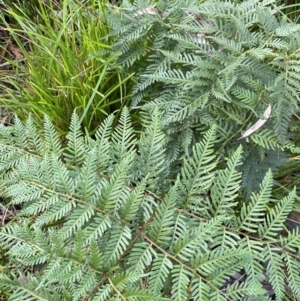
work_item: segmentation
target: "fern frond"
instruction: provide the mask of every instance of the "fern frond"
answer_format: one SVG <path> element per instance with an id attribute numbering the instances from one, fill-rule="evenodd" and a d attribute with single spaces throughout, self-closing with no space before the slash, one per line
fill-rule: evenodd
<path id="1" fill-rule="evenodd" d="M 257 132 L 250 136 L 250 138 L 254 143 L 259 145 L 263 147 L 265 149 L 274 149 L 279 147 L 277 140 L 275 136 L 270 130 L 266 129 L 262 129 L 261 131 Z"/>
<path id="2" fill-rule="evenodd" d="M 215 237 L 219 235 L 220 225 L 224 220 L 223 218 L 217 218 L 207 222 L 202 222 L 199 226 L 194 228 L 192 232 L 187 231 L 178 239 L 174 243 L 170 248 L 170 252 L 173 256 L 177 257 L 184 262 L 199 254 L 205 254 L 208 250 L 208 242 L 212 241 Z"/>
<path id="3" fill-rule="evenodd" d="M 120 202 L 121 202 L 124 195 L 125 190 L 124 185 L 127 178 L 127 175 L 133 163 L 134 154 L 131 154 L 126 157 L 124 157 L 122 161 L 118 164 L 115 170 L 111 175 L 109 182 L 103 181 L 102 185 L 99 187 L 102 191 L 98 198 L 97 203 L 100 207 L 101 210 L 109 212 L 113 212 L 119 210 L 120 206 Z"/>
<path id="4" fill-rule="evenodd" d="M 127 157 L 133 150 L 135 146 L 136 140 L 133 134 L 133 129 L 131 123 L 131 119 L 129 113 L 128 108 L 125 107 L 122 112 L 120 118 L 118 126 L 117 126 L 113 132 L 112 136 L 112 140 L 111 149 L 113 155 L 116 162 L 120 162 L 123 158 Z"/>
<path id="5" fill-rule="evenodd" d="M 216 178 L 216 181 L 212 188 L 211 193 L 212 206 L 211 211 L 212 216 L 224 215 L 231 215 L 232 213 L 231 208 L 237 205 L 234 201 L 238 195 L 240 187 L 241 181 L 241 172 L 237 172 L 237 168 L 241 163 L 242 147 L 240 146 L 232 155 L 230 160 L 227 162 L 228 167 L 224 170 L 220 170 Z"/>
<path id="6" fill-rule="evenodd" d="M 206 104 L 208 100 L 208 95 L 207 93 L 201 96 L 200 96 L 193 101 L 186 104 L 184 102 L 181 104 L 177 104 L 181 106 L 177 107 L 172 107 L 170 111 L 168 113 L 166 117 L 167 118 L 166 123 L 177 122 L 181 122 L 185 119 L 192 115 L 199 109 L 203 108 Z"/>
<path id="7" fill-rule="evenodd" d="M 170 209 L 176 204 L 177 192 L 176 186 L 171 188 L 168 194 L 163 201 L 158 207 L 156 211 L 155 217 L 151 225 L 149 236 L 152 241 L 160 245 L 167 245 L 171 239 L 170 233 L 174 222 L 174 211 Z"/>
<path id="8" fill-rule="evenodd" d="M 250 255 L 248 251 L 243 251 L 236 249 L 227 249 L 221 250 L 217 249 L 202 256 L 197 258 L 194 265 L 197 265 L 197 270 L 201 275 L 205 275 L 205 277 L 214 283 L 218 287 L 222 285 L 228 278 L 230 276 L 239 271 L 243 265 L 251 259 Z"/>
<path id="9" fill-rule="evenodd" d="M 99 172 L 103 171 L 107 167 L 110 157 L 110 139 L 112 132 L 112 124 L 114 120 L 114 116 L 113 115 L 109 115 L 101 124 L 97 130 L 95 134 L 96 140 L 94 147 L 96 147 L 98 153 L 102 153 L 100 157 L 97 156 L 97 169 L 95 169 Z"/>
<path id="10" fill-rule="evenodd" d="M 249 295 L 262 296 L 265 294 L 265 291 L 259 283 L 254 283 L 250 285 L 245 285 L 245 283 L 240 284 L 240 283 L 237 282 L 227 287 L 226 292 L 226 297 L 227 295 L 229 299 L 230 298 L 237 300 L 242 300 L 242 299 L 245 295 Z"/>
<path id="11" fill-rule="evenodd" d="M 62 152 L 62 147 L 60 139 L 60 137 L 54 127 L 54 126 L 49 117 L 45 116 L 44 119 L 44 124 L 45 140 L 45 144 L 47 151 L 55 153 L 57 153 L 57 155 L 60 155 Z"/>
<path id="12" fill-rule="evenodd" d="M 103 262 L 109 267 L 113 267 L 116 263 L 117 261 L 123 253 L 128 245 L 131 238 L 131 233 L 130 229 L 126 226 L 123 227 L 117 224 L 112 226 L 110 231 L 109 240 L 107 243 L 106 249 L 103 255 Z"/>
<path id="13" fill-rule="evenodd" d="M 67 147 L 64 152 L 64 156 L 66 160 L 66 161 L 69 165 L 80 166 L 83 162 L 85 158 L 86 150 L 87 150 L 85 146 L 84 145 L 84 141 L 82 132 L 80 126 L 79 119 L 78 115 L 74 112 L 71 117 L 70 130 L 67 136 L 65 137 L 68 139 L 68 143 Z"/>
<path id="14" fill-rule="evenodd" d="M 130 255 L 129 254 L 128 262 L 132 264 L 132 268 L 129 268 L 129 271 L 133 270 L 137 272 L 143 273 L 147 267 L 151 266 L 153 258 L 157 256 L 157 254 L 151 245 L 144 242 L 140 242 L 142 243 L 136 243 L 133 248 Z"/>
<path id="15" fill-rule="evenodd" d="M 31 149 L 31 150 L 34 155 L 35 152 L 38 156 L 42 156 L 44 151 L 45 150 L 43 141 L 41 139 L 38 134 L 38 132 L 35 126 L 34 125 L 33 120 L 31 115 L 29 115 L 29 117 L 27 120 L 25 125 L 27 132 L 28 148 Z M 60 145 L 55 145 L 55 147 L 59 146 Z"/>
<path id="16" fill-rule="evenodd" d="M 157 107 L 152 114 L 150 124 L 145 125 L 146 127 L 144 134 L 142 135 L 138 144 L 139 146 L 139 151 L 140 155 L 136 159 L 136 164 L 133 168 L 138 171 L 141 176 L 148 176 L 148 178 L 156 179 L 156 181 L 152 181 L 153 185 L 158 181 L 158 175 L 162 175 L 167 176 L 168 170 L 168 166 L 165 161 L 165 135 L 162 128 L 159 111 L 158 113 Z M 149 188 L 152 189 L 151 185 Z"/>
<path id="17" fill-rule="evenodd" d="M 198 278 L 194 278 L 191 283 L 192 283 L 192 289 L 191 287 L 192 297 L 196 300 L 209 301 L 210 286 L 203 281 L 202 279 L 197 277 Z"/>
<path id="18" fill-rule="evenodd" d="M 172 288 L 172 300 L 185 300 L 187 299 L 187 295 L 188 287 L 190 283 L 190 278 L 192 275 L 190 271 L 185 270 L 183 266 L 175 265 L 172 270 L 171 273 L 173 285 Z"/>
<path id="19" fill-rule="evenodd" d="M 255 233 L 258 228 L 258 223 L 264 221 L 264 218 L 266 209 L 266 205 L 271 195 L 271 190 L 273 182 L 271 171 L 269 171 L 265 176 L 264 180 L 260 186 L 260 192 L 256 194 L 254 192 L 251 196 L 251 200 L 249 204 L 243 203 L 240 216 L 237 220 L 237 228 L 242 229 L 251 233 Z"/>
<path id="20" fill-rule="evenodd" d="M 15 115 L 14 125 L 15 125 L 13 129 L 14 141 L 17 146 L 22 149 L 27 149 L 27 141 L 26 128 L 23 124 L 21 120 L 16 116 Z"/>
<path id="21" fill-rule="evenodd" d="M 281 247 L 287 250 L 288 252 L 297 253 L 299 249 L 300 244 L 300 236 L 299 229 L 297 228 L 295 229 L 292 230 L 294 231 L 288 232 L 288 237 L 284 237 L 280 236 L 279 238 Z"/>
<path id="22" fill-rule="evenodd" d="M 273 287 L 276 295 L 277 300 L 282 300 L 284 296 L 285 292 L 285 286 L 284 284 L 285 280 L 285 276 L 283 270 L 284 265 L 282 260 L 282 256 L 277 252 L 276 248 L 271 248 L 270 246 L 266 246 L 263 252 L 263 257 L 267 263 L 267 268 L 269 280 Z"/>
<path id="23" fill-rule="evenodd" d="M 97 280 L 94 273 L 92 273 L 89 271 L 84 275 L 83 275 L 81 279 L 75 287 L 74 285 L 74 290 L 72 296 L 72 298 L 74 301 L 81 300 L 82 296 L 87 296 L 91 291 L 94 287 L 95 283 Z"/>
<path id="24" fill-rule="evenodd" d="M 6 248 L 10 248 L 11 255 L 20 258 L 24 263 L 32 265 L 36 265 L 45 263 L 49 258 L 50 246 L 41 230 L 36 228 L 35 231 L 29 228 L 28 224 L 24 223 L 22 227 L 15 225 L 14 226 L 5 228 L 5 230 L 0 233 L 1 240 L 6 244 L 2 244 Z"/>
<path id="25" fill-rule="evenodd" d="M 291 257 L 293 256 L 285 255 L 283 258 L 287 267 L 287 274 L 289 285 L 293 293 L 299 298 L 300 296 L 300 284 L 299 267 L 300 269 L 299 261 L 296 260 Z"/>
<path id="26" fill-rule="evenodd" d="M 44 288 L 37 292 L 36 289 L 39 283 L 39 281 L 36 277 L 24 275 L 13 275 L 13 280 L 6 276 L 0 274 L 0 288 L 3 288 L 7 290 L 13 290 L 13 294 L 8 298 L 13 301 L 21 300 L 28 301 L 34 300 L 41 301 L 48 301 L 52 299 L 59 301 L 65 300 L 62 294 L 55 291 L 52 287 Z"/>
<path id="27" fill-rule="evenodd" d="M 168 258 L 168 256 L 162 254 L 158 254 L 158 256 L 154 259 L 153 264 L 151 268 L 150 274 L 149 285 L 150 290 L 155 292 L 160 293 L 165 284 L 165 282 L 170 273 L 173 269 L 173 265 L 172 261 Z"/>
<path id="28" fill-rule="evenodd" d="M 144 193 L 146 186 L 147 177 L 145 177 L 130 193 L 127 198 L 123 201 L 119 210 L 119 215 L 121 219 L 128 222 L 132 220 L 137 213 L 140 207 L 141 202 L 144 197 Z"/>
<path id="29" fill-rule="evenodd" d="M 192 203 L 194 198 L 199 198 L 200 193 L 206 193 L 209 186 L 210 187 L 215 177 L 213 172 L 215 167 L 216 167 L 217 161 L 213 152 L 213 144 L 216 138 L 216 127 L 212 127 L 206 134 L 201 142 L 195 145 L 193 149 L 193 160 L 184 159 L 183 166 L 181 170 L 182 178 L 180 182 L 180 193 L 183 204 L 181 205 L 185 208 L 188 208 L 190 203 Z"/>
<path id="30" fill-rule="evenodd" d="M 77 176 L 76 179 L 76 188 L 75 186 L 76 193 L 73 195 L 76 197 L 83 200 L 85 202 L 89 202 L 91 198 L 94 193 L 96 185 L 96 181 L 95 176 L 96 168 L 97 156 L 96 149 L 90 149 L 92 150 L 87 153 L 80 172 Z"/>
<path id="31" fill-rule="evenodd" d="M 108 300 L 109 297 L 112 291 L 112 288 L 110 284 L 105 284 L 107 285 L 103 285 L 94 296 L 94 300 L 100 301 L 104 301 Z"/>
<path id="32" fill-rule="evenodd" d="M 293 204 L 296 197 L 295 189 L 289 193 L 289 195 L 282 199 L 279 203 L 275 205 L 275 207 L 270 209 L 269 213 L 267 214 L 263 223 L 259 225 L 258 229 L 258 233 L 261 238 L 268 239 L 273 239 L 278 236 L 278 234 L 282 229 L 289 213 L 291 212 L 293 208 Z"/>
<path id="33" fill-rule="evenodd" d="M 88 263 L 90 267 L 94 270 L 100 271 L 102 269 L 103 265 L 103 254 L 101 253 L 99 248 L 96 242 L 95 241 L 91 241 L 90 244 L 90 253 L 88 259 Z M 85 244 L 88 242 L 86 241 L 83 243 Z"/>
<path id="34" fill-rule="evenodd" d="M 107 216 L 103 215 L 97 215 L 90 221 L 86 228 L 86 242 L 84 243 L 91 243 L 94 241 L 96 241 L 101 238 L 106 231 L 112 227 L 112 223 L 111 219 Z"/>

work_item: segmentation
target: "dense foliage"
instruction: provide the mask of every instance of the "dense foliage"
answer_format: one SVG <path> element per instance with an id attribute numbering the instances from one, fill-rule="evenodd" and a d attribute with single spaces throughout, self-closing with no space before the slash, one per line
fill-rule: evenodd
<path id="1" fill-rule="evenodd" d="M 241 301 L 300 300 L 300 232 L 296 220 L 299 199 L 296 186 L 285 190 L 273 176 L 280 165 L 280 177 L 287 178 L 283 170 L 292 167 L 299 170 L 300 137 L 298 115 L 300 79 L 299 72 L 300 26 L 285 16 L 286 8 L 281 8 L 275 0 L 223 1 L 180 0 L 115 1 L 34 1 L 32 5 L 40 8 L 31 21 L 29 11 L 20 9 L 22 1 L 17 5 L 7 4 L 5 12 L 16 21 L 15 28 L 4 18 L 12 40 L 24 56 L 24 62 L 7 59 L 18 70 L 25 71 L 24 83 L 16 75 L 8 82 L 14 87 L 2 99 L 1 105 L 17 112 L 12 124 L 0 124 L 0 194 L 1 198 L 0 261 L 0 300 L 47 300 L 51 301 L 142 300 Z M 131 107 L 123 106 L 130 98 L 128 93 L 133 85 Z M 25 34 L 30 44 L 21 45 Z M 299 184 L 299 175 L 289 182 Z"/>
<path id="2" fill-rule="evenodd" d="M 255 190 L 269 168 L 275 169 L 284 162 L 286 150 L 299 151 L 291 141 L 293 136 L 292 116 L 299 111 L 300 63 L 300 25 L 293 23 L 283 16 L 275 1 L 270 0 L 266 1 L 250 0 L 238 4 L 226 1 L 207 1 L 199 5 L 196 1 L 174 1 L 136 1 L 133 5 L 123 0 L 124 5 L 111 18 L 112 33 L 119 37 L 115 45 L 115 51 L 120 54 L 119 63 L 136 72 L 138 82 L 134 88 L 132 107 L 142 107 L 149 112 L 158 106 L 162 112 L 164 126 L 169 138 L 169 148 L 173 150 L 170 159 L 174 160 L 191 153 L 192 145 L 199 140 L 199 132 L 205 132 L 214 124 L 219 124 L 218 139 L 219 155 L 224 157 L 231 156 L 232 149 L 242 143 L 244 150 L 242 171 L 244 180 L 242 186 Z M 271 116 L 264 126 L 246 139 L 237 141 L 263 114 L 270 105 Z"/>
<path id="3" fill-rule="evenodd" d="M 125 109 L 115 130 L 110 129 L 114 116 L 109 117 L 97 131 L 95 140 L 82 136 L 78 116 L 73 115 L 66 147 L 62 147 L 58 135 L 49 119 L 45 118 L 44 133 L 39 134 L 30 117 L 24 126 L 17 118 L 13 127 L 0 126 L 2 178 L 0 184 L 4 196 L 11 200 L 10 204 L 22 207 L 17 219 L 2 229 L 0 233 L 1 247 L 9 251 L 10 265 L 15 267 L 16 272 L 5 272 L 0 275 L 0 289 L 13 292 L 9 300 L 136 300 L 270 300 L 262 283 L 271 283 L 278 301 L 292 295 L 300 299 L 299 254 L 300 235 L 298 229 L 282 233 L 285 220 L 291 211 L 296 196 L 293 190 L 280 200 L 272 198 L 272 172 L 267 172 L 258 192 L 251 194 L 250 202 L 242 202 L 239 198 L 242 176 L 237 170 L 242 158 L 242 146 L 235 149 L 225 169 L 217 169 L 218 161 L 215 154 L 216 128 L 212 127 L 193 148 L 192 156 L 183 161 L 178 175 L 172 174 L 177 167 L 166 159 L 166 135 L 162 132 L 159 111 L 155 112 L 145 124 L 145 130 L 139 140 L 135 138 L 127 108 Z M 232 282 L 227 281 L 237 273 L 242 273 L 243 277 Z"/>
<path id="4" fill-rule="evenodd" d="M 4 27 L 9 39 L 2 44 L 1 50 L 5 53 L 11 51 L 13 55 L 5 55 L 5 64 L 11 67 L 7 70 L 1 70 L 2 80 L 6 85 L 0 85 L 0 106 L 13 110 L 20 118 L 25 119 L 29 112 L 33 113 L 38 121 L 43 122 L 43 115 L 46 114 L 50 117 L 57 129 L 63 132 L 67 131 L 74 108 L 80 114 L 82 125 L 91 134 L 99 124 L 108 114 L 120 109 L 126 104 L 131 86 L 128 80 L 132 75 L 125 76 L 120 68 L 112 72 L 108 70 L 110 65 L 115 61 L 116 57 L 108 58 L 108 52 L 113 42 L 109 35 L 109 28 L 106 21 L 106 7 L 110 1 L 106 0 L 99 1 L 91 0 L 87 5 L 79 1 L 39 1 L 7 1 L 0 14 L 0 26 Z"/>

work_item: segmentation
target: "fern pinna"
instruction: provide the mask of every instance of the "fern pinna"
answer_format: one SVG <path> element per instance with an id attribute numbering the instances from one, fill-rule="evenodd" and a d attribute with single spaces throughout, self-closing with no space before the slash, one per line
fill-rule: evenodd
<path id="1" fill-rule="evenodd" d="M 268 169 L 276 170 L 286 159 L 283 150 L 300 151 L 291 143 L 292 127 L 292 115 L 299 112 L 300 64 L 300 25 L 293 23 L 284 16 L 276 0 L 214 1 L 175 0 L 171 1 L 134 1 L 124 0 L 120 8 L 116 8 L 111 16 L 112 35 L 116 36 L 115 53 L 119 55 L 119 63 L 136 73 L 136 83 L 133 92 L 133 100 L 132 107 L 150 111 L 158 106 L 162 112 L 164 129 L 170 138 L 168 142 L 170 148 L 176 149 L 175 159 L 191 151 L 193 143 L 199 141 L 199 132 L 204 132 L 214 124 L 219 124 L 217 145 L 221 156 L 228 157 L 232 146 L 244 145 L 243 164 L 240 168 L 243 172 L 243 186 L 250 190 L 257 189 Z M 257 120 L 263 117 L 263 113 L 269 106 L 272 111 L 271 116 L 264 126 L 244 140 L 238 140 Z"/>
<path id="2" fill-rule="evenodd" d="M 242 147 L 238 147 L 232 154 L 223 170 L 219 168 L 214 146 L 217 139 L 217 129 L 214 125 L 193 148 L 191 156 L 183 160 L 178 175 L 176 162 L 168 160 L 166 145 L 167 141 L 163 131 L 159 111 L 145 119 L 145 128 L 139 138 L 135 137 L 128 111 L 125 107 L 116 128 L 112 129 L 113 116 L 109 116 L 100 126 L 94 139 L 83 136 L 77 115 L 73 115 L 66 146 L 62 145 L 59 136 L 46 116 L 43 133 L 37 130 L 31 116 L 24 125 L 17 117 L 12 127 L 0 125 L 1 195 L 8 203 L 7 208 L 18 207 L 20 212 L 0 230 L 0 241 L 2 253 L 9 258 L 11 270 L 3 268 L 0 275 L 0 289 L 2 294 L 9 295 L 9 300 L 73 300 L 191 300 L 195 301 L 216 300 L 270 300 L 271 296 L 277 300 L 300 299 L 299 254 L 300 237 L 298 228 L 292 231 L 284 231 L 284 224 L 296 198 L 295 191 L 291 191 L 282 200 L 276 200 L 272 195 L 272 172 L 268 171 L 257 192 L 253 193 L 249 201 L 242 200 L 240 194 L 242 175 L 238 168 L 241 163 Z M 275 293 L 269 297 L 270 285 Z"/>

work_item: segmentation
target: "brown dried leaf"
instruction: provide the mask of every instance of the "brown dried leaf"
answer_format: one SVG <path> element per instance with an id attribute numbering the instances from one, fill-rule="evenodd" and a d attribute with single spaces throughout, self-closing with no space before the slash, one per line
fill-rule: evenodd
<path id="1" fill-rule="evenodd" d="M 15 59 L 19 60 L 23 59 L 23 55 L 21 49 L 17 47 L 16 48 L 13 44 L 9 44 L 8 46 L 8 50 L 12 52 L 12 54 L 17 58 Z"/>

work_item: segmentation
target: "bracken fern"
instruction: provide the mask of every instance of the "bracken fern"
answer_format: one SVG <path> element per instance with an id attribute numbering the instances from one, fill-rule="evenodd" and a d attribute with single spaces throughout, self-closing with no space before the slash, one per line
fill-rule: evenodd
<path id="1" fill-rule="evenodd" d="M 162 112 L 163 128 L 168 136 L 168 149 L 174 149 L 173 160 L 180 159 L 187 154 L 191 154 L 193 144 L 199 141 L 199 132 L 205 132 L 214 124 L 219 124 L 217 145 L 219 154 L 224 158 L 231 155 L 232 148 L 243 145 L 243 164 L 240 168 L 243 172 L 243 186 L 250 190 L 257 189 L 268 169 L 276 170 L 285 160 L 285 149 L 298 153 L 299 149 L 292 144 L 292 115 L 299 112 L 300 62 L 300 25 L 293 23 L 284 16 L 274 0 L 223 1 L 219 0 L 202 2 L 192 0 L 184 1 L 133 1 L 125 1 L 110 18 L 113 29 L 111 34 L 117 37 L 115 44 L 115 54 L 119 55 L 118 63 L 136 72 L 137 82 L 134 88 L 132 107 L 151 111 L 158 106 Z M 271 116 L 262 128 L 243 140 L 237 139 L 261 117 L 270 104 L 272 111 Z"/>
<path id="2" fill-rule="evenodd" d="M 113 116 L 109 116 L 100 126 L 94 139 L 83 136 L 79 130 L 79 117 L 73 114 L 66 146 L 62 145 L 59 136 L 46 116 L 42 132 L 36 128 L 31 117 L 24 124 L 16 118 L 13 127 L 0 126 L 1 188 L 2 195 L 10 204 L 21 208 L 17 216 L 0 230 L 0 242 L 16 271 L 0 274 L 0 291 L 11 296 L 9 300 L 166 300 L 214 301 L 219 300 L 269 300 L 267 286 L 271 285 L 275 293 L 276 300 L 300 299 L 299 255 L 300 235 L 298 229 L 284 232 L 284 224 L 296 197 L 294 189 L 282 199 L 276 200 L 272 195 L 273 180 L 271 171 L 267 172 L 257 192 L 251 194 L 250 201 L 242 200 L 240 194 L 242 174 L 239 170 L 243 151 L 241 145 L 233 152 L 224 168 L 220 169 L 213 145 L 217 142 L 217 127 L 213 125 L 193 148 L 190 156 L 183 160 L 181 166 L 171 160 L 165 147 L 167 139 L 162 129 L 160 111 L 156 109 L 155 114 L 146 118 L 145 127 L 138 140 L 135 136 L 128 111 L 125 107 L 116 129 L 112 129 Z"/>

